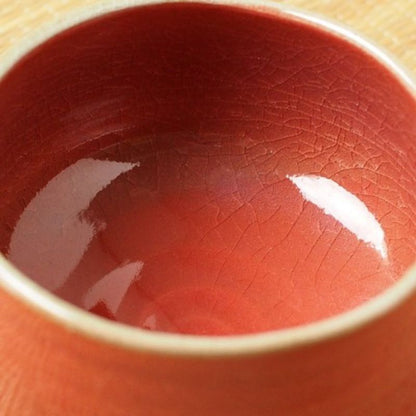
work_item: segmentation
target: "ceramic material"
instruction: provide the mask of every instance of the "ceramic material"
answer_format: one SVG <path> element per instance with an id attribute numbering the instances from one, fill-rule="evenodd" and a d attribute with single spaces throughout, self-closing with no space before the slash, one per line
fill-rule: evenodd
<path id="1" fill-rule="evenodd" d="M 170 335 L 143 331 L 105 321 L 61 301 L 23 276 L 3 258 L 0 262 L 0 352 L 1 356 L 0 411 L 7 415 L 195 415 L 413 415 L 416 409 L 416 337 L 412 336 L 416 318 L 414 295 L 416 273 L 410 267 L 414 259 L 416 225 L 412 218 L 415 208 L 415 137 L 416 132 L 414 86 L 406 74 L 385 55 L 355 35 L 323 20 L 269 4 L 249 3 L 245 5 L 185 3 L 143 5 L 95 19 L 59 34 L 29 53 L 34 46 L 78 22 L 123 7 L 123 2 L 74 16 L 34 40 L 3 63 L 3 76 L 0 86 L 0 144 L 5 160 L 0 172 L 2 235 L 7 235 L 30 200 L 39 179 L 56 175 L 57 154 L 68 151 L 67 166 L 86 150 L 116 143 L 125 134 L 160 137 L 179 132 L 206 135 L 207 142 L 216 136 L 233 137 L 240 146 L 249 141 L 258 152 L 250 156 L 264 161 L 263 179 L 277 166 L 267 166 L 267 160 L 278 163 L 286 182 L 311 202 L 312 198 L 305 189 L 309 179 L 318 180 L 321 189 L 326 177 L 357 194 L 380 224 L 386 238 L 362 236 L 355 225 L 348 225 L 379 257 L 391 259 L 395 279 L 386 285 L 382 268 L 378 280 L 350 281 L 334 301 L 349 310 L 348 296 L 369 290 L 364 300 L 379 295 L 348 312 L 316 323 L 262 334 L 219 338 Z M 311 298 L 302 312 L 303 323 L 312 321 L 307 310 L 317 319 L 328 316 L 331 304 L 319 304 L 319 297 Z M 321 294 L 331 294 L 331 286 L 322 278 L 308 282 Z M 374 267 L 370 256 L 363 255 L 350 272 Z M 307 286 L 289 265 L 301 288 Z M 296 231 L 294 241 L 299 242 L 303 230 Z M 2 239 L 3 252 L 8 250 L 8 241 Z M 5 72 L 24 55 L 9 73 Z M 322 247 L 312 258 L 322 254 Z"/>

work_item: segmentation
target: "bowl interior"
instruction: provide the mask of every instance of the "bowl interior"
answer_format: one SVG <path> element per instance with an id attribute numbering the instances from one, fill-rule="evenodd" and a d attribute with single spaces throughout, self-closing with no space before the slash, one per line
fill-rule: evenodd
<path id="1" fill-rule="evenodd" d="M 0 245 L 4 255 L 32 279 L 71 302 L 106 317 L 151 329 L 208 334 L 249 333 L 299 325 L 321 319 L 349 310 L 383 291 L 400 277 L 416 258 L 416 102 L 402 82 L 369 53 L 336 35 L 288 15 L 229 6 L 179 3 L 132 8 L 97 18 L 60 33 L 20 60 L 0 81 L 0 150 L 4 158 L 0 170 Z"/>

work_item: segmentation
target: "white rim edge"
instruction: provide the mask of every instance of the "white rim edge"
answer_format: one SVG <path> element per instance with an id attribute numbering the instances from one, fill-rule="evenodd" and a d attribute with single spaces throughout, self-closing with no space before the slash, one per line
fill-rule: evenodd
<path id="1" fill-rule="evenodd" d="M 232 336 L 210 336 L 180 335 L 152 332 L 105 320 L 68 303 L 44 289 L 19 271 L 0 253 L 0 286 L 36 310 L 46 314 L 49 319 L 62 324 L 71 331 L 82 333 L 86 337 L 107 342 L 114 345 L 139 351 L 177 355 L 195 355 L 209 357 L 228 355 L 239 355 L 282 350 L 302 346 L 337 337 L 355 330 L 386 314 L 404 301 L 416 291 L 416 263 L 396 283 L 379 295 L 351 310 L 335 316 L 306 325 L 256 334 Z M 112 0 L 112 1 L 78 9 L 56 20 L 52 25 L 48 25 L 1 57 L 0 66 L 0 81 L 9 70 L 22 58 L 37 46 L 59 33 L 76 25 L 107 13 L 132 7 L 168 3 L 197 3 L 214 4 L 279 12 L 296 18 L 342 38 L 367 52 L 391 71 L 407 88 L 416 97 L 416 84 L 410 74 L 398 64 L 384 51 L 353 31 L 326 18 L 267 0 L 177 0 L 170 1 L 156 0 Z"/>

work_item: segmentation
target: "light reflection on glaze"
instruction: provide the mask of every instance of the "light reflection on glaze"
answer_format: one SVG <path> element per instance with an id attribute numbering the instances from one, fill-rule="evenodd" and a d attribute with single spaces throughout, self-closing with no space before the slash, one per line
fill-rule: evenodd
<path id="1" fill-rule="evenodd" d="M 120 175 L 136 167 L 140 163 L 128 163 L 84 158 L 66 168 L 51 180 L 37 194 L 25 208 L 18 221 L 11 236 L 8 255 L 9 260 L 17 263 L 22 271 L 36 277 L 36 280 L 49 290 L 54 291 L 64 285 L 67 279 L 80 262 L 96 232 L 103 228 L 105 224 L 94 224 L 82 215 L 99 192 L 105 188 Z"/>
<path id="2" fill-rule="evenodd" d="M 356 306 L 388 287 L 400 274 L 396 264 L 395 241 L 389 228 L 389 211 L 381 209 L 378 200 L 370 200 L 366 205 L 356 197 L 361 189 L 359 177 L 350 190 L 343 181 L 338 184 L 329 179 L 290 169 L 272 177 L 273 182 L 247 163 L 245 154 L 223 158 L 223 142 L 218 140 L 199 146 L 189 144 L 198 142 L 194 138 L 170 136 L 156 140 L 133 139 L 91 153 L 62 171 L 43 188 L 26 207 L 20 207 L 22 213 L 11 235 L 9 257 L 17 266 L 43 286 L 69 302 L 105 318 L 154 331 L 219 335 L 251 333 L 292 326 L 324 318 Z M 382 228 L 375 218 L 382 218 Z"/>
<path id="3" fill-rule="evenodd" d="M 288 179 L 298 188 L 304 198 L 318 207 L 341 223 L 346 228 L 354 234 L 357 238 L 369 244 L 379 253 L 382 258 L 387 259 L 387 250 L 385 240 L 384 232 L 380 224 L 364 203 L 360 199 L 332 180 L 324 177 L 312 175 L 287 175 Z"/>
<path id="4" fill-rule="evenodd" d="M 143 262 L 137 261 L 119 267 L 107 274 L 89 289 L 84 298 L 84 307 L 88 310 L 93 309 L 100 301 L 104 303 L 110 312 L 115 316 L 128 290 L 132 284 L 140 278 L 140 273 L 143 267 Z"/>

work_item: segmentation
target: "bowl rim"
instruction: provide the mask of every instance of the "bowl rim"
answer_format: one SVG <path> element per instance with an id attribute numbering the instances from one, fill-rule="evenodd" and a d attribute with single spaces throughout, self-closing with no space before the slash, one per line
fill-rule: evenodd
<path id="1" fill-rule="evenodd" d="M 259 333 L 243 335 L 219 336 L 183 335 L 149 331 L 100 318 L 61 299 L 37 284 L 21 272 L 0 253 L 0 288 L 46 318 L 74 333 L 80 334 L 84 337 L 134 351 L 168 355 L 182 355 L 208 357 L 254 354 L 281 351 L 326 341 L 348 334 L 386 315 L 416 292 L 416 261 L 399 280 L 383 292 L 358 306 L 335 316 L 299 326 Z M 270 0 L 112 0 L 108 2 L 79 7 L 73 11 L 57 18 L 53 23 L 40 28 L 34 33 L 24 39 L 2 56 L 0 63 L 0 82 L 19 60 L 35 48 L 55 35 L 79 24 L 109 13 L 135 7 L 163 4 L 200 4 L 230 6 L 244 10 L 254 10 L 284 17 L 304 23 L 345 41 L 363 50 L 377 60 L 401 83 L 416 100 L 416 83 L 411 74 L 386 52 L 351 29 L 328 18 L 290 6 L 276 3 Z"/>

